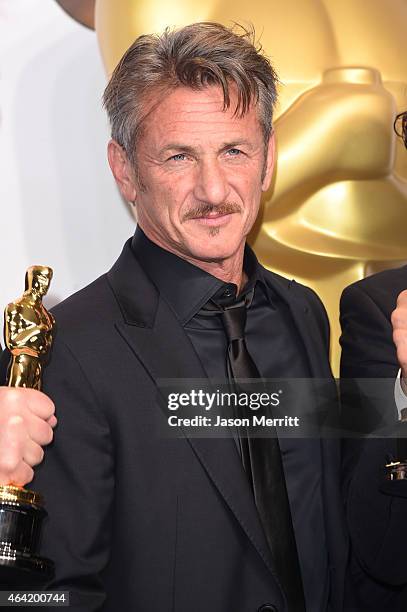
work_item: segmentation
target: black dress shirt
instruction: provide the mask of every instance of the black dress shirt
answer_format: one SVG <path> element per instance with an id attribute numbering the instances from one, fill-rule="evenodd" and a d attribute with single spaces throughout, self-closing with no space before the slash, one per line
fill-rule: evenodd
<path id="1" fill-rule="evenodd" d="M 227 379 L 226 362 L 227 340 L 220 316 L 209 316 L 203 307 L 210 301 L 217 303 L 236 297 L 237 286 L 223 281 L 158 246 L 147 238 L 141 229 L 137 228 L 132 243 L 132 247 L 145 272 L 173 311 L 192 343 L 210 380 Z M 294 438 L 280 438 L 280 445 L 300 564 L 302 573 L 307 610 L 311 612 L 322 612 L 326 610 L 329 590 L 328 558 L 324 522 L 324 515 L 321 488 L 321 446 L 319 440 Z M 249 280 L 238 296 L 249 294 L 249 300 L 245 336 L 247 347 L 263 378 L 308 378 L 310 374 L 304 350 L 298 350 L 301 342 L 292 320 L 289 308 L 276 294 L 271 295 L 263 276 L 264 270 L 251 249 L 246 245 L 244 261 L 244 270 Z"/>

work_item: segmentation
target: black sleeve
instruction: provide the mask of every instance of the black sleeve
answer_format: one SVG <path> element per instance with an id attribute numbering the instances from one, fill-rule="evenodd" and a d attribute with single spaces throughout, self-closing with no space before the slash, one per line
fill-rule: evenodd
<path id="1" fill-rule="evenodd" d="M 340 316 L 342 331 L 340 342 L 342 347 L 341 362 L 341 388 L 343 428 L 345 432 L 367 434 L 377 431 L 392 424 L 398 418 L 394 395 L 394 387 L 399 368 L 395 349 L 392 338 L 392 328 L 390 318 L 391 312 L 386 312 L 373 300 L 369 294 L 357 284 L 349 287 L 343 292 L 340 305 Z"/>
<path id="2" fill-rule="evenodd" d="M 114 471 L 112 445 L 109 427 L 102 411 L 102 398 L 98 398 L 78 360 L 66 345 L 57 339 L 53 347 L 52 358 L 45 371 L 43 390 L 55 403 L 58 422 L 54 434 L 54 441 L 45 450 L 44 462 L 35 469 L 35 478 L 29 487 L 44 494 L 48 516 L 44 522 L 41 555 L 52 559 L 56 566 L 55 578 L 47 587 L 51 589 L 71 591 L 71 609 L 90 612 L 99 609 L 105 597 L 101 574 L 108 563 L 112 524 L 112 509 L 114 485 Z"/>

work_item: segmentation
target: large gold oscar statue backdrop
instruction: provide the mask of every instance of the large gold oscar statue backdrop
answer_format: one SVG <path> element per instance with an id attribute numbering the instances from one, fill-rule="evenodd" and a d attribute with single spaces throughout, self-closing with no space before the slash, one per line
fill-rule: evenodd
<path id="1" fill-rule="evenodd" d="M 233 22 L 252 23 L 265 51 L 273 61 L 281 79 L 280 98 L 275 125 L 279 154 L 274 185 L 264 199 L 262 215 L 251 237 L 251 243 L 263 265 L 315 288 L 327 307 L 332 329 L 332 362 L 334 370 L 338 371 L 339 345 L 338 303 L 341 291 L 348 284 L 380 269 L 397 266 L 407 258 L 407 159 L 392 129 L 393 120 L 398 110 L 407 108 L 407 0 L 401 0 L 227 0 L 95 0 L 95 26 L 106 70 L 110 73 L 125 50 L 139 34 L 161 31 L 167 26 L 179 26 L 196 21 L 215 20 L 230 26 Z"/>

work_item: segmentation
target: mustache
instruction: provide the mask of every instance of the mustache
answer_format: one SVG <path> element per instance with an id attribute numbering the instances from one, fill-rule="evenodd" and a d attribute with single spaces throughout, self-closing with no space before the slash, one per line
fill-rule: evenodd
<path id="1" fill-rule="evenodd" d="M 207 203 L 201 203 L 194 206 L 190 208 L 184 213 L 183 217 L 183 221 L 189 220 L 206 216 L 213 212 L 215 212 L 220 215 L 226 214 L 237 213 L 241 213 L 241 206 L 234 202 L 226 202 L 221 204 L 215 205 Z"/>

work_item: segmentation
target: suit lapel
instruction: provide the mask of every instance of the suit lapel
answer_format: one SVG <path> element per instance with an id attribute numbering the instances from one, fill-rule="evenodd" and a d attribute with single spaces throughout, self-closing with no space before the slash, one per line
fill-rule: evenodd
<path id="1" fill-rule="evenodd" d="M 321 331 L 308 302 L 299 292 L 297 283 L 293 280 L 287 281 L 270 272 L 266 271 L 265 278 L 269 290 L 271 290 L 270 297 L 271 302 L 273 290 L 289 307 L 300 338 L 302 342 L 309 361 L 311 377 L 324 377 L 331 378 L 331 372 L 328 360 L 328 355 L 321 352 L 323 348 L 321 342 Z"/>
<path id="2" fill-rule="evenodd" d="M 335 609 L 342 610 L 343 587 L 348 545 L 348 539 L 343 514 L 340 490 L 340 442 L 337 437 L 338 417 L 338 410 L 337 393 L 329 363 L 328 356 L 321 336 L 323 332 L 309 303 L 298 291 L 298 284 L 294 281 L 288 282 L 271 273 L 267 273 L 265 277 L 270 289 L 278 294 L 288 305 L 308 358 L 311 377 L 323 379 L 325 388 L 331 400 L 328 404 L 328 413 L 329 423 L 325 420 L 325 426 L 333 428 L 333 439 L 325 436 L 321 437 L 322 481 L 322 486 L 325 521 L 332 586 L 330 590 L 336 594 Z"/>
<path id="3" fill-rule="evenodd" d="M 202 379 L 207 378 L 201 363 L 186 333 L 174 314 L 145 275 L 131 249 L 129 241 L 125 246 L 121 256 L 108 274 L 108 279 L 121 309 L 123 320 L 117 322 L 115 327 L 140 361 L 155 384 L 162 379 Z M 233 438 L 203 438 L 189 437 L 187 428 L 181 430 L 206 472 L 213 482 L 265 563 L 270 572 L 274 575 L 271 555 L 248 482 Z"/>

